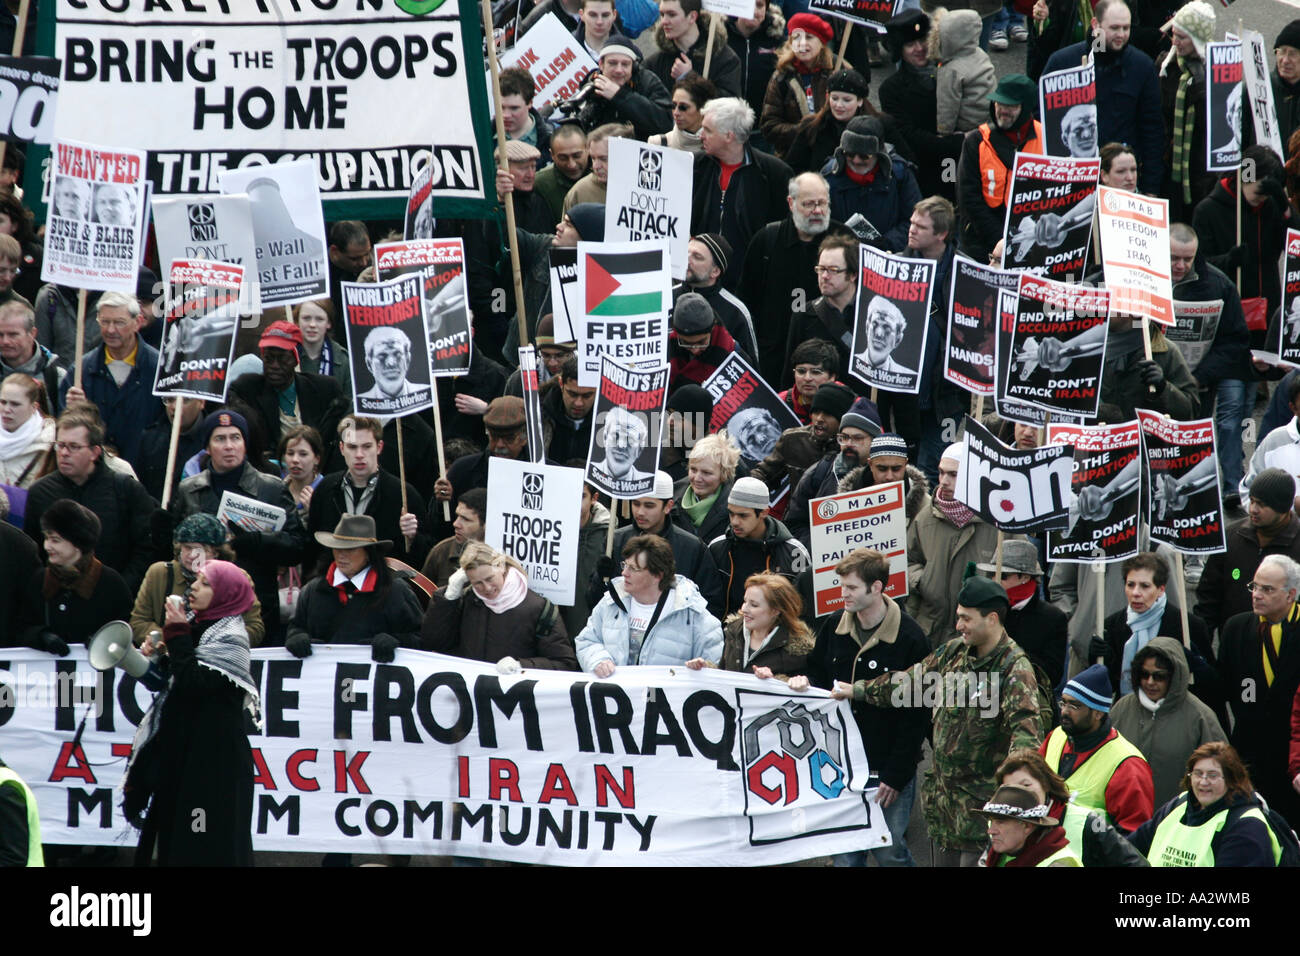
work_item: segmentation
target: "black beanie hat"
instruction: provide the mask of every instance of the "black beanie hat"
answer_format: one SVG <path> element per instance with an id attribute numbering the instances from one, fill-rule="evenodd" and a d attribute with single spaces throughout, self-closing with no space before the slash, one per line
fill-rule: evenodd
<path id="1" fill-rule="evenodd" d="M 68 542 L 85 554 L 93 554 L 101 533 L 101 522 L 94 513 L 71 499 L 58 499 L 41 516 L 40 522 L 42 533 L 54 533 Z"/>
<path id="2" fill-rule="evenodd" d="M 1275 41 L 1274 49 L 1281 46 L 1289 46 L 1300 50 L 1300 19 L 1295 19 L 1286 24 L 1279 33 Z"/>
<path id="3" fill-rule="evenodd" d="M 1249 489 L 1249 496 L 1268 508 L 1280 513 L 1287 513 L 1294 507 L 1295 489 L 1295 481 L 1289 473 L 1280 468 L 1268 468 L 1263 470 L 1256 476 Z"/>
<path id="4" fill-rule="evenodd" d="M 700 386 L 695 384 L 686 384 L 679 387 L 668 396 L 666 410 L 697 414 L 711 414 L 713 401 L 708 392 Z"/>
<path id="5" fill-rule="evenodd" d="M 846 68 L 837 71 L 831 75 L 827 81 L 827 92 L 844 92 L 866 99 L 869 93 L 869 83 L 856 69 Z"/>
<path id="6" fill-rule="evenodd" d="M 822 385 L 818 388 L 811 403 L 810 411 L 823 411 L 839 421 L 852 405 L 856 397 L 853 391 L 846 386 L 835 382 L 830 382 Z"/>

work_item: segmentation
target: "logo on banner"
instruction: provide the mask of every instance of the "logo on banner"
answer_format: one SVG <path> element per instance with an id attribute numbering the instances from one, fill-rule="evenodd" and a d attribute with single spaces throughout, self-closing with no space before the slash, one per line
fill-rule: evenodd
<path id="1" fill-rule="evenodd" d="M 638 188 L 656 191 L 662 190 L 662 155 L 654 150 L 642 149 L 640 153 L 639 164 Z"/>
<path id="2" fill-rule="evenodd" d="M 191 241 L 198 242 L 209 242 L 214 241 L 219 237 L 215 220 L 215 208 L 213 203 L 192 203 L 187 206 L 187 214 Z"/>
<path id="3" fill-rule="evenodd" d="M 833 500 L 826 500 L 819 505 L 817 511 L 818 516 L 825 519 L 829 519 L 834 517 L 838 513 L 839 509 L 837 502 Z"/>
<path id="4" fill-rule="evenodd" d="M 788 805 L 797 801 L 805 786 L 823 800 L 834 800 L 846 787 L 846 777 L 843 735 L 826 713 L 809 711 L 805 705 L 788 701 L 780 707 L 769 711 L 748 724 L 743 733 L 746 789 L 769 806 Z"/>
<path id="5" fill-rule="evenodd" d="M 521 495 L 521 508 L 539 511 L 543 510 L 544 475 L 537 473 L 525 472 L 523 475 Z"/>

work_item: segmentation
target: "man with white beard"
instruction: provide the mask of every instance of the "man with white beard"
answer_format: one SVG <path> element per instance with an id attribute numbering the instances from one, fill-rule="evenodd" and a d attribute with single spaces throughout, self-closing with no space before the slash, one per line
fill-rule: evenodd
<path id="1" fill-rule="evenodd" d="M 746 252 L 741 284 L 741 297 L 751 312 L 758 344 L 760 371 L 767 382 L 779 382 L 784 371 L 786 338 L 792 313 L 803 312 L 820 294 L 816 272 L 821 240 L 831 231 L 847 236 L 851 235 L 843 225 L 831 219 L 829 185 L 819 173 L 802 173 L 789 181 L 787 203 L 790 214 L 783 220 L 766 225 L 756 233 Z"/>

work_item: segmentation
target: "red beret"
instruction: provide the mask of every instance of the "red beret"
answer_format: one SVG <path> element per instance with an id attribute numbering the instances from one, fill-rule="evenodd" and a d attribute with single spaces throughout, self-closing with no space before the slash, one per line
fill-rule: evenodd
<path id="1" fill-rule="evenodd" d="M 792 35 L 795 30 L 802 30 L 817 37 L 825 44 L 831 43 L 833 36 L 833 30 L 830 24 L 821 18 L 811 13 L 801 12 L 790 18 L 787 24 L 787 32 Z"/>

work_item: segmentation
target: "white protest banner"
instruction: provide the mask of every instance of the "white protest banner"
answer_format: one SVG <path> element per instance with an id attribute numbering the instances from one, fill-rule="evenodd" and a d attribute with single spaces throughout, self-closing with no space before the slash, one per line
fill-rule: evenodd
<path id="1" fill-rule="evenodd" d="M 574 602 L 577 573 L 583 470 L 493 457 L 489 462 L 488 495 L 493 504 L 487 515 L 484 534 L 486 543 L 519 561 L 525 569 L 529 589 L 561 606 L 571 606 Z"/>
<path id="2" fill-rule="evenodd" d="M 424 307 L 424 283 L 421 274 L 415 273 L 376 283 L 341 283 L 348 351 L 354 388 L 354 410 L 360 415 L 407 415 L 433 407 L 432 379 Z"/>
<path id="3" fill-rule="evenodd" d="M 784 430 L 800 426 L 799 418 L 762 377 L 744 359 L 739 352 L 732 351 L 701 385 L 713 400 L 708 433 L 716 432 L 724 428 L 749 464 L 756 465 L 769 455 Z"/>
<path id="4" fill-rule="evenodd" d="M 665 239 L 630 242 L 591 243 L 579 241 L 577 248 L 577 283 L 579 311 L 570 315 L 578 341 L 579 386 L 599 387 L 602 358 L 607 357 L 634 369 L 667 366 L 668 320 L 671 292 L 669 241 Z"/>
<path id="5" fill-rule="evenodd" d="M 1162 542 L 1185 554 L 1220 554 L 1226 549 L 1220 477 L 1215 449 L 1213 419 L 1176 422 L 1162 414 L 1138 408 L 1137 413 L 1141 428 L 1143 483 L 1146 490 L 1147 523 L 1151 542 Z"/>
<path id="6" fill-rule="evenodd" d="M 897 601 L 908 594 L 904 486 L 902 482 L 890 482 L 857 491 L 813 499 L 809 502 L 810 551 L 813 573 L 814 612 L 817 617 L 843 610 L 843 598 L 835 565 L 852 551 L 862 548 L 876 549 L 890 561 L 890 576 L 884 592 Z"/>
<path id="7" fill-rule="evenodd" d="M 244 269 L 239 265 L 201 260 L 176 260 L 171 263 L 167 289 L 168 296 L 153 394 L 161 397 L 185 396 L 208 400 L 224 401 L 228 384 L 227 373 L 234 354 Z"/>
<path id="8" fill-rule="evenodd" d="M 1044 156 L 1036 154 L 1016 153 L 1004 227 L 1004 263 L 1007 268 L 1021 269 L 1063 281 L 1080 278 L 1086 270 L 1101 159 Z"/>
<path id="9" fill-rule="evenodd" d="M 1085 158 L 1097 156 L 1099 151 L 1096 97 L 1095 68 L 1094 62 L 1090 59 L 1081 65 L 1042 75 L 1039 80 L 1039 106 L 1044 135 L 1044 153 L 1049 156 Z"/>
<path id="10" fill-rule="evenodd" d="M 273 166 L 226 172 L 220 177 L 220 189 L 223 194 L 246 194 L 249 199 L 258 268 L 258 277 L 263 308 L 329 297 L 329 281 L 326 233 L 314 166 L 308 159 Z"/>
<path id="11" fill-rule="evenodd" d="M 586 674 L 539 669 L 504 677 L 493 664 L 403 649 L 391 664 L 374 664 L 368 648 L 317 645 L 305 660 L 280 649 L 253 649 L 251 671 L 261 695 L 265 731 L 248 735 L 254 766 L 252 836 L 255 851 L 378 853 L 471 857 L 568 866 L 772 865 L 889 844 L 852 707 L 820 690 L 792 694 L 781 681 L 711 669 L 627 666 L 599 683 Z M 122 817 L 120 785 L 133 734 L 152 696 L 123 671 L 93 672 L 83 646 L 63 658 L 24 648 L 0 650 L 0 690 L 8 702 L 4 759 L 34 789 L 45 843 L 131 846 L 140 837 Z M 89 707 L 93 713 L 75 742 L 76 725 Z"/>
<path id="12" fill-rule="evenodd" d="M 944 378 L 973 394 L 986 396 L 994 393 L 996 353 L 997 308 L 1000 291 L 1016 292 L 1020 274 L 980 263 L 958 254 L 954 256 L 950 291 L 951 317 L 948 323 L 944 355 Z"/>
<path id="13" fill-rule="evenodd" d="M 702 5 L 704 10 L 708 12 L 741 19 L 753 19 L 756 8 L 756 0 L 703 0 Z"/>
<path id="14" fill-rule="evenodd" d="M 536 348 L 530 345 L 518 347 L 520 382 L 525 415 L 525 426 L 527 434 L 527 448 L 530 460 L 535 463 L 545 462 L 546 452 L 544 433 L 544 423 L 541 405 Z"/>
<path id="15" fill-rule="evenodd" d="M 1107 340 L 1109 291 L 1022 274 L 1017 293 L 1014 323 L 1009 337 L 998 342 L 996 393 L 1010 401 L 1034 405 L 1049 412 L 1087 418 L 1097 416 Z"/>
<path id="16" fill-rule="evenodd" d="M 1288 155 L 1282 142 L 1277 110 L 1274 100 L 1270 68 L 1263 37 L 1257 30 L 1243 30 L 1241 37 L 1242 61 L 1242 76 L 1251 108 L 1256 141 L 1271 148 L 1278 157 L 1284 157 Z"/>
<path id="17" fill-rule="evenodd" d="M 602 359 L 586 472 L 588 481 L 598 490 L 612 497 L 632 499 L 651 494 L 659 461 L 664 409 L 666 405 L 670 368 L 666 365 L 657 368 L 635 369 L 626 367 L 607 357 Z"/>
<path id="18" fill-rule="evenodd" d="M 903 258 L 863 245 L 859 247 L 860 272 L 849 373 L 869 385 L 883 390 L 906 394 L 918 394 L 920 386 L 920 370 L 930 323 L 929 314 L 936 264 L 933 260 Z"/>
<path id="19" fill-rule="evenodd" d="M 1206 151 L 1208 171 L 1235 171 L 1240 164 L 1243 98 L 1242 46 L 1240 42 L 1210 42 L 1205 45 L 1206 73 Z"/>
<path id="20" fill-rule="evenodd" d="M 1280 341 L 1278 350 L 1279 358 L 1290 363 L 1300 362 L 1300 230 L 1287 229 L 1283 271 L 1283 291 L 1281 309 L 1282 320 L 1279 324 Z"/>
<path id="21" fill-rule="evenodd" d="M 679 280 L 685 279 L 692 210 L 693 180 L 693 156 L 688 151 L 653 145 L 622 137 L 609 140 L 609 176 L 605 206 L 605 242 L 667 240 L 672 278 Z"/>
<path id="22" fill-rule="evenodd" d="M 502 70 L 518 67 L 526 70 L 532 76 L 536 89 L 532 104 L 537 108 L 560 103 L 576 93 L 588 75 L 597 69 L 597 64 L 583 44 L 566 29 L 554 13 L 547 13 L 528 29 L 526 35 L 500 57 L 499 64 Z"/>
<path id="23" fill-rule="evenodd" d="M 964 445 L 954 497 L 1000 530 L 1015 533 L 1062 529 L 1068 525 L 1074 452 L 1073 446 L 1057 444 L 1028 449 L 1011 448 L 999 441 L 990 431 L 968 416 L 965 421 Z"/>
<path id="24" fill-rule="evenodd" d="M 483 77 L 478 4 L 379 0 L 351 3 L 188 2 L 107 3 L 55 0 L 51 12 L 57 15 L 55 45 L 64 62 L 63 95 L 55 129 L 59 139 L 111 136 L 110 144 L 148 150 L 148 175 L 160 195 L 217 191 L 223 171 L 258 166 L 270 169 L 293 159 L 308 159 L 326 199 L 351 200 L 350 215 L 398 215 L 418 168 L 432 161 L 434 193 L 460 205 L 439 209 L 440 214 L 479 215 L 496 200 L 484 194 L 492 151 Z"/>
<path id="25" fill-rule="evenodd" d="M 51 57 L 0 56 L 0 136 L 7 140 L 49 144 L 53 137 L 61 70 L 60 60 Z"/>
<path id="26" fill-rule="evenodd" d="M 471 319 L 468 301 L 463 240 L 459 238 L 438 239 L 422 239 L 377 244 L 374 248 L 378 278 L 383 281 L 402 275 L 419 274 L 423 279 L 427 336 L 433 377 L 466 375 L 471 365 L 472 338 Z"/>
<path id="27" fill-rule="evenodd" d="M 1118 315 L 1145 316 L 1165 326 L 1174 321 L 1170 257 L 1169 228 L 1169 204 L 1167 200 L 1157 199 L 1119 189 L 1102 186 L 1098 188 L 1099 233 L 1105 283 L 1111 294 L 1111 312 Z"/>
<path id="28" fill-rule="evenodd" d="M 274 532 L 282 530 L 286 520 L 286 514 L 283 508 L 226 490 L 220 499 L 216 517 L 226 525 L 234 524 L 247 531 Z"/>
<path id="29" fill-rule="evenodd" d="M 167 263 L 180 259 L 203 259 L 240 265 L 245 272 L 240 307 L 242 314 L 254 314 L 261 311 L 258 272 L 257 246 L 254 236 L 250 202 L 246 195 L 209 194 L 188 196 L 156 197 L 151 202 L 155 233 L 160 262 Z"/>
<path id="30" fill-rule="evenodd" d="M 553 319 L 554 341 L 558 343 L 576 343 L 575 317 L 580 314 L 577 290 L 577 248 L 556 248 L 552 247 L 549 251 L 549 276 Z"/>
<path id="31" fill-rule="evenodd" d="M 53 143 L 51 202 L 47 224 L 41 280 L 72 288 L 135 293 L 138 273 L 137 264 L 144 231 L 143 216 L 145 156 L 140 150 L 114 149 L 62 140 Z"/>
<path id="32" fill-rule="evenodd" d="M 1137 553 L 1140 479 L 1138 421 L 1121 424 L 1092 426 L 1051 423 L 1047 429 L 1047 443 L 1074 446 L 1074 457 L 1069 522 L 1065 530 L 1048 531 L 1048 560 L 1075 563 L 1121 560 Z"/>
<path id="33" fill-rule="evenodd" d="M 1174 301 L 1175 323 L 1163 330 L 1165 335 L 1181 352 L 1190 370 L 1195 370 L 1213 344 L 1224 304 L 1222 299 L 1202 301 Z"/>

